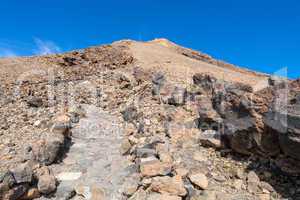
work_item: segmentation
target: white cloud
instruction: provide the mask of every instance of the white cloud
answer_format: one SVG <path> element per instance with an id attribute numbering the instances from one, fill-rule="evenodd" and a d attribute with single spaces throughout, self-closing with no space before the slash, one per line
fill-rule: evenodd
<path id="1" fill-rule="evenodd" d="M 54 42 L 50 41 L 42 40 L 38 38 L 35 38 L 34 40 L 37 48 L 38 49 L 34 50 L 34 54 L 41 55 L 46 55 L 51 54 L 60 53 L 61 51 L 60 47 L 55 44 Z"/>
<path id="2" fill-rule="evenodd" d="M 15 52 L 12 50 L 4 48 L 0 48 L 0 57 L 16 57 L 17 56 Z"/>
<path id="3" fill-rule="evenodd" d="M 21 55 L 45 55 L 59 53 L 61 52 L 61 48 L 53 42 L 48 40 L 42 40 L 39 38 L 35 38 L 34 37 L 33 42 L 29 43 L 20 42 L 18 41 L 14 41 L 4 40 L 0 38 L 0 57 L 15 57 Z"/>

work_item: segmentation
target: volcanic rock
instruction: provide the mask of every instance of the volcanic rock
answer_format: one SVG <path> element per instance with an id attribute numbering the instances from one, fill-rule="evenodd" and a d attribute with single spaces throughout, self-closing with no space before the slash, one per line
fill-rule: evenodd
<path id="1" fill-rule="evenodd" d="M 150 161 L 142 162 L 140 165 L 141 174 L 144 176 L 149 177 L 161 175 L 166 175 L 170 173 L 172 168 L 172 164 L 171 166 L 170 163 L 164 163 L 158 160 L 154 160 Z"/>
<path id="2" fill-rule="evenodd" d="M 49 194 L 55 191 L 57 186 L 56 179 L 52 173 L 47 167 L 43 167 L 40 171 L 38 175 L 38 181 L 37 188 L 38 186 L 38 191 L 43 194 Z"/>
<path id="3" fill-rule="evenodd" d="M 57 134 L 55 135 L 51 135 L 47 137 L 45 138 L 47 139 L 42 139 L 38 141 L 32 145 L 32 151 L 34 159 L 42 164 L 49 165 L 56 161 L 57 159 L 57 157 L 62 150 L 64 146 L 64 143 L 65 139 L 63 135 Z"/>
<path id="4" fill-rule="evenodd" d="M 192 183 L 199 187 L 200 188 L 204 190 L 207 189 L 209 182 L 208 184 L 208 180 L 207 178 L 204 174 L 200 173 L 192 173 L 194 174 L 189 174 L 188 177 Z"/>
<path id="5" fill-rule="evenodd" d="M 184 188 L 184 184 L 181 178 L 182 177 L 176 176 L 172 177 L 163 176 L 165 177 L 155 177 L 152 182 L 151 187 L 152 191 L 162 193 L 162 194 L 166 193 L 171 195 L 180 196 L 185 196 L 187 193 L 186 189 Z"/>
<path id="6" fill-rule="evenodd" d="M 10 190 L 4 195 L 3 199 L 6 200 L 6 199 L 9 200 L 17 200 L 19 199 L 25 194 L 28 189 L 28 185 L 25 185 L 24 184 L 16 186 Z"/>
<path id="7" fill-rule="evenodd" d="M 26 163 L 19 165 L 19 166 L 12 170 L 12 172 L 14 179 L 16 182 L 16 184 L 25 183 L 31 183 L 33 179 L 33 171 L 31 167 L 28 163 Z"/>

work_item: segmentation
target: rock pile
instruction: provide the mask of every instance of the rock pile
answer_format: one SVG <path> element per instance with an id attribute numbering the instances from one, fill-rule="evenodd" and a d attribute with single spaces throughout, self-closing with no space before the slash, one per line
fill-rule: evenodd
<path id="1" fill-rule="evenodd" d="M 54 120 L 51 127 L 47 130 L 48 132 L 44 134 L 44 138 L 35 142 L 30 146 L 28 147 L 23 163 L 14 168 L 1 173 L 0 186 L 0 196 L 2 200 L 33 199 L 37 198 L 43 195 L 48 195 L 56 191 L 56 188 L 58 183 L 52 171 L 47 166 L 59 160 L 66 146 L 66 141 L 69 138 L 68 133 L 73 125 L 70 116 L 75 113 L 73 112 L 67 115 L 60 115 Z"/>

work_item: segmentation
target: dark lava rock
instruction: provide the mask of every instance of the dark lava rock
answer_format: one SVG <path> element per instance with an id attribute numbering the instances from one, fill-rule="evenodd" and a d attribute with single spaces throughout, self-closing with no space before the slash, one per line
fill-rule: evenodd
<path id="1" fill-rule="evenodd" d="M 256 132 L 256 127 L 255 129 L 256 124 L 254 119 L 250 117 L 246 117 L 244 118 L 236 119 L 225 121 L 225 138 L 227 138 L 229 142 L 230 147 L 235 151 L 242 154 L 249 155 L 250 155 L 252 151 L 255 146 L 255 137 L 254 133 Z"/>
<path id="2" fill-rule="evenodd" d="M 253 92 L 253 88 L 250 86 L 246 84 L 240 83 L 226 83 L 226 87 L 225 85 L 227 91 L 238 92 L 238 93 L 242 92 L 246 92 L 251 93 Z"/>
<path id="3" fill-rule="evenodd" d="M 222 120 L 220 116 L 214 109 L 210 98 L 200 98 L 198 104 L 199 104 L 198 109 L 199 116 L 197 125 L 198 124 L 199 126 L 197 127 L 204 131 L 209 129 L 218 130 L 222 127 Z"/>
<path id="4" fill-rule="evenodd" d="M 152 79 L 153 86 L 152 91 L 153 95 L 158 95 L 160 94 L 160 90 L 164 84 L 166 80 L 164 74 L 162 73 L 158 73 L 154 74 L 154 75 Z"/>
<path id="5" fill-rule="evenodd" d="M 270 111 L 265 115 L 264 120 L 266 127 L 270 129 L 271 130 L 273 130 L 274 134 L 278 134 L 280 146 L 283 152 L 287 155 L 295 159 L 300 160 L 300 115 L 275 111 Z"/>
<path id="6" fill-rule="evenodd" d="M 4 199 L 7 200 L 5 199 L 12 200 L 17 200 L 21 198 L 26 192 L 29 188 L 30 187 L 26 184 L 24 184 L 16 186 L 10 190 L 4 195 Z"/>
<path id="7" fill-rule="evenodd" d="M 76 65 L 76 61 L 77 59 L 73 57 L 64 57 L 63 59 L 67 66 L 69 66 Z"/>
<path id="8" fill-rule="evenodd" d="M 165 81 L 166 80 L 164 74 L 160 72 L 155 74 L 154 75 L 152 79 L 153 84 L 160 85 L 160 86 L 163 85 L 163 84 Z"/>
<path id="9" fill-rule="evenodd" d="M 272 76 L 270 77 L 269 77 L 268 81 L 270 86 L 282 85 L 287 84 L 287 79 L 280 77 L 276 76 Z"/>
<path id="10" fill-rule="evenodd" d="M 148 148 L 137 148 L 135 152 L 136 156 L 140 158 L 144 158 L 153 156 L 157 156 L 156 150 Z"/>
<path id="11" fill-rule="evenodd" d="M 31 183 L 33 178 L 33 171 L 31 167 L 28 163 L 25 163 L 21 164 L 14 169 L 12 171 L 13 176 L 17 184 L 24 183 Z"/>
<path id="12" fill-rule="evenodd" d="M 121 112 L 123 116 L 123 119 L 128 122 L 132 122 L 138 118 L 138 113 L 137 108 L 133 105 L 131 105 L 126 108 L 125 109 L 125 110 Z"/>
<path id="13" fill-rule="evenodd" d="M 17 183 L 16 182 L 16 181 L 13 176 L 13 173 L 9 171 L 7 171 L 3 173 L 0 178 L 2 179 L 0 179 L 0 183 L 2 183 L 4 185 L 9 187 L 10 188 Z"/>
<path id="14" fill-rule="evenodd" d="M 57 158 L 63 149 L 65 141 L 64 136 L 59 134 L 54 134 L 45 139 L 43 139 L 33 144 L 32 149 L 33 156 L 35 160 L 42 164 L 49 165 L 56 161 Z"/>
<path id="15" fill-rule="evenodd" d="M 171 98 L 168 99 L 168 104 L 177 106 L 184 105 L 186 101 L 187 96 L 187 92 L 185 88 L 175 87 L 172 93 L 171 94 Z"/>
<path id="16" fill-rule="evenodd" d="M 214 86 L 215 85 L 217 81 L 216 78 L 213 77 L 209 75 L 205 74 L 200 74 L 198 73 L 193 76 L 193 82 L 194 84 L 199 86 L 205 90 L 206 92 L 211 94 L 213 90 Z"/>
<path id="17" fill-rule="evenodd" d="M 33 96 L 29 96 L 27 99 L 27 104 L 31 107 L 39 107 L 43 106 L 43 102 L 42 98 Z"/>

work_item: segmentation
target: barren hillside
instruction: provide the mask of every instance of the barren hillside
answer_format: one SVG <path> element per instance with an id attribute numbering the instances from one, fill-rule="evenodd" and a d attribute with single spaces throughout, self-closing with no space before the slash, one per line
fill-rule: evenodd
<path id="1" fill-rule="evenodd" d="M 56 55 L 0 59 L 0 199 L 52 199 L 61 200 L 70 199 L 81 200 L 85 199 L 100 200 L 104 199 L 157 200 L 175 200 L 256 199 L 260 200 L 279 199 L 300 199 L 300 179 L 300 145 L 299 110 L 300 106 L 299 81 L 286 80 L 242 68 L 217 60 L 206 54 L 179 46 L 165 39 L 157 39 L 149 42 L 140 42 L 128 40 L 119 41 L 109 45 L 99 46 Z"/>

